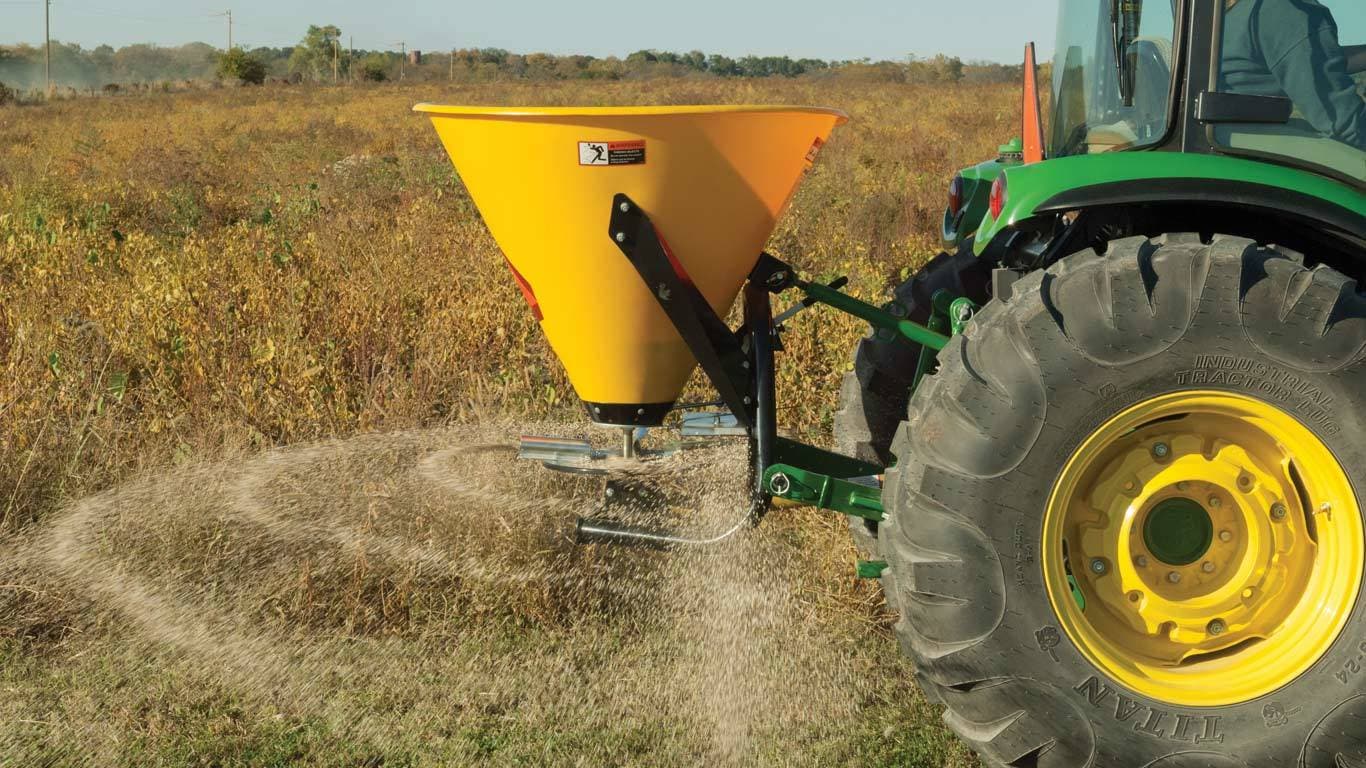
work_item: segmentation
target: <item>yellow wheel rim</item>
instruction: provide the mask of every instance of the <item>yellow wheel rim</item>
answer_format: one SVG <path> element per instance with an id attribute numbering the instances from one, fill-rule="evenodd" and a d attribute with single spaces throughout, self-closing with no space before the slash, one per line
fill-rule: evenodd
<path id="1" fill-rule="evenodd" d="M 1065 466 L 1044 513 L 1043 564 L 1048 595 L 1066 633 L 1091 662 L 1134 691 L 1160 701 L 1183 706 L 1226 706 L 1264 696 L 1295 680 L 1325 654 L 1343 630 L 1360 592 L 1363 563 L 1363 528 L 1357 499 L 1345 472 L 1326 446 L 1297 419 L 1262 401 L 1230 393 L 1200 391 L 1161 396 L 1126 410 L 1092 433 Z"/>

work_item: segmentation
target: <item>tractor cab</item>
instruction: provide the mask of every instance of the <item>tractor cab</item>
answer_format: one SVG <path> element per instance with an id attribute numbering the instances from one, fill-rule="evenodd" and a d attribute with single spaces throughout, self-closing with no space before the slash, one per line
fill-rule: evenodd
<path id="1" fill-rule="evenodd" d="M 1032 89 L 1032 62 L 1027 64 L 1023 147 L 1038 146 L 1034 154 L 1008 154 L 966 170 L 952 183 L 944 230 L 945 247 L 951 251 L 970 245 L 977 255 L 1022 270 L 1039 268 L 1086 247 L 1097 248 L 1119 237 L 1177 231 L 1231 234 L 1320 254 L 1325 262 L 1357 278 L 1366 278 L 1358 257 L 1366 236 L 1366 5 L 1348 0 L 1062 0 L 1048 99 Z"/>
<path id="2" fill-rule="evenodd" d="M 1190 3 L 1183 9 L 1177 0 L 1122 1 L 1062 0 L 1053 75 L 1048 157 L 1056 158 L 1125 150 L 1159 149 L 1244 156 L 1304 168 L 1355 184 L 1366 184 L 1366 48 L 1366 6 L 1353 2 L 1292 3 L 1287 0 L 1242 0 Z"/>

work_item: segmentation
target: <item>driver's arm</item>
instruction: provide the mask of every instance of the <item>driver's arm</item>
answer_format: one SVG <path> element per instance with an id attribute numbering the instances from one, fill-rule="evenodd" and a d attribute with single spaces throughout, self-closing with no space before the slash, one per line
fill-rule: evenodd
<path id="1" fill-rule="evenodd" d="M 1358 94 L 1355 81 L 1348 73 L 1346 56 L 1337 38 L 1337 28 L 1328 10 L 1320 6 L 1313 10 L 1286 3 L 1263 3 L 1258 21 L 1258 37 L 1267 65 L 1277 78 L 1283 91 L 1290 97 L 1302 115 L 1318 130 L 1354 147 L 1366 149 L 1366 103 Z"/>

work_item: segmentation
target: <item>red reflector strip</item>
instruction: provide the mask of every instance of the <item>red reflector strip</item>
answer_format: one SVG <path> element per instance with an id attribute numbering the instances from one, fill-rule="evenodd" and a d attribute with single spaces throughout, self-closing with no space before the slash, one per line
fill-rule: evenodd
<path id="1" fill-rule="evenodd" d="M 517 284 L 530 308 L 536 320 L 539 322 L 543 320 L 543 314 L 539 306 L 539 303 L 530 284 L 512 264 L 509 260 L 505 258 Z"/>
<path id="2" fill-rule="evenodd" d="M 674 254 L 671 248 L 662 235 L 656 232 L 657 237 L 670 264 L 677 277 L 685 284 L 690 286 L 694 285 L 693 281 Z"/>

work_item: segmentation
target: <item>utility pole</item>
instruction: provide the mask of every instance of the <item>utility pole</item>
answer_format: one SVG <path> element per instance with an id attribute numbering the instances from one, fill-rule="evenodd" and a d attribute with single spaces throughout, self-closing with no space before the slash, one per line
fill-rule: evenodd
<path id="1" fill-rule="evenodd" d="M 450 54 L 450 72 L 449 79 L 452 83 L 454 80 L 454 76 L 455 64 L 456 52 L 453 48 Z"/>
<path id="2" fill-rule="evenodd" d="M 226 15 L 228 24 L 228 50 L 230 53 L 233 48 L 233 21 L 231 8 L 226 11 Z"/>
<path id="3" fill-rule="evenodd" d="M 354 34 L 349 37 L 348 64 L 348 80 L 353 82 L 355 78 L 354 63 Z"/>
<path id="4" fill-rule="evenodd" d="M 401 51 L 400 66 L 400 81 L 404 80 L 407 56 L 406 55 L 406 42 L 399 42 Z"/>
<path id="5" fill-rule="evenodd" d="M 334 39 L 334 49 L 333 72 L 334 85 L 336 85 L 338 81 L 339 53 L 339 40 Z"/>
<path id="6" fill-rule="evenodd" d="M 45 10 L 45 74 L 46 94 L 49 99 L 53 96 L 53 88 L 51 76 L 51 48 L 50 25 L 50 8 L 51 0 L 44 0 Z"/>

